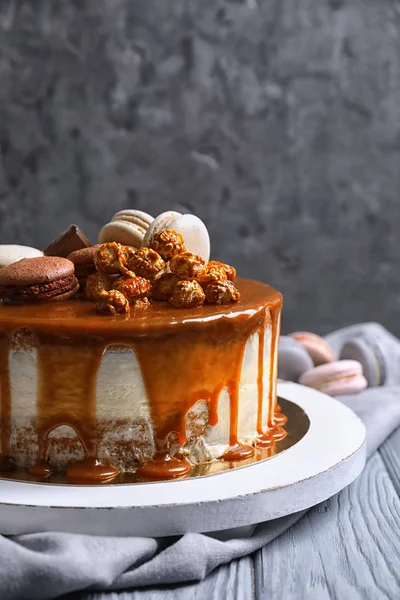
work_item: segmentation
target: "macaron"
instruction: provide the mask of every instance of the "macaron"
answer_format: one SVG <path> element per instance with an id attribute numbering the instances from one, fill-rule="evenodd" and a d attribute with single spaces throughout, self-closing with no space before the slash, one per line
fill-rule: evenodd
<path id="1" fill-rule="evenodd" d="M 75 275 L 79 282 L 81 287 L 84 287 L 87 277 L 95 273 L 96 269 L 94 261 L 94 257 L 99 246 L 100 245 L 96 245 L 90 247 L 77 250 L 71 253 L 67 258 L 74 264 L 75 268 Z"/>
<path id="2" fill-rule="evenodd" d="M 66 258 L 42 256 L 42 257 L 23 259 L 0 269 L 0 296 L 4 301 L 21 304 L 30 303 L 44 303 L 65 300 L 73 296 L 79 288 L 79 284 L 74 274 L 74 264 Z"/>
<path id="3" fill-rule="evenodd" d="M 333 361 L 334 359 L 333 351 L 327 342 L 320 336 L 310 332 L 300 331 L 289 334 L 289 336 L 299 342 L 306 350 L 312 359 L 315 367 Z"/>
<path id="4" fill-rule="evenodd" d="M 109 242 L 116 242 L 137 248 L 141 247 L 143 239 L 149 227 L 155 219 L 152 216 L 145 212 L 139 210 L 129 209 L 125 209 L 114 214 L 110 222 L 105 225 L 101 230 L 98 237 L 98 244 Z"/>
<path id="5" fill-rule="evenodd" d="M 336 396 L 359 393 L 367 387 L 368 383 L 363 374 L 362 364 L 357 361 L 353 360 L 340 360 L 318 366 L 302 374 L 299 380 L 300 384 L 313 388 L 332 396 Z"/>
<path id="6" fill-rule="evenodd" d="M 19 245 L 0 245 L 0 268 L 26 258 L 31 258 L 44 256 L 42 251 L 32 247 Z"/>
<path id="7" fill-rule="evenodd" d="M 287 336 L 281 336 L 279 350 L 279 360 L 278 369 L 279 377 L 286 380 L 297 382 L 300 376 L 305 372 L 313 368 L 313 362 L 310 356 L 303 346 L 294 339 Z"/>
<path id="8" fill-rule="evenodd" d="M 184 214 L 174 211 L 168 211 L 157 216 L 145 234 L 142 245 L 150 248 L 152 242 L 153 236 L 160 231 L 170 229 L 175 231 L 183 236 L 187 250 L 202 257 L 208 263 L 210 256 L 210 239 L 208 231 L 203 221 L 196 216 L 191 214 Z"/>
<path id="9" fill-rule="evenodd" d="M 362 364 L 364 375 L 368 382 L 369 387 L 374 387 L 384 385 L 386 377 L 386 367 L 384 357 L 378 344 L 370 338 L 367 339 L 360 336 L 353 339 L 344 344 L 339 355 L 339 359 L 346 359 L 356 360 Z"/>

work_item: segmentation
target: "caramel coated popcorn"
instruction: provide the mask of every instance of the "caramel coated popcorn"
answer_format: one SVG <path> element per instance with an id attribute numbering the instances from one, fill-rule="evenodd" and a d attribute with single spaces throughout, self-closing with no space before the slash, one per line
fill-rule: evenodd
<path id="1" fill-rule="evenodd" d="M 177 254 L 183 253 L 185 250 L 184 239 L 182 235 L 173 230 L 168 229 L 160 231 L 154 235 L 151 245 L 152 248 L 159 253 L 162 258 L 167 261 Z"/>
<path id="2" fill-rule="evenodd" d="M 135 272 L 136 275 L 147 278 L 152 278 L 166 270 L 166 264 L 165 262 L 158 252 L 151 248 L 143 247 L 140 248 L 129 257 L 128 263 L 129 269 Z"/>
<path id="3" fill-rule="evenodd" d="M 207 264 L 207 269 L 222 269 L 226 272 L 227 279 L 234 282 L 236 279 L 236 270 L 233 266 L 223 263 L 219 261 L 209 261 L 208 266 Z"/>
<path id="4" fill-rule="evenodd" d="M 94 257 L 95 268 L 99 271 L 110 274 L 116 274 L 120 273 L 124 274 L 128 269 L 128 261 L 134 253 L 133 249 L 115 242 L 111 242 L 100 245 Z"/>
<path id="5" fill-rule="evenodd" d="M 150 306 L 150 300 L 161 301 L 168 301 L 177 308 L 186 308 L 199 307 L 205 302 L 212 304 L 226 304 L 239 301 L 241 295 L 233 283 L 236 278 L 236 271 L 234 267 L 218 261 L 205 262 L 201 256 L 192 253 L 186 249 L 184 238 L 181 234 L 171 229 L 165 229 L 154 234 L 151 243 L 151 247 L 134 248 L 114 242 L 100 244 L 94 257 L 94 261 L 97 272 L 87 278 L 85 293 L 87 298 L 96 302 L 98 312 L 108 315 L 127 314 L 132 308 L 145 309 Z"/>
<path id="6" fill-rule="evenodd" d="M 228 304 L 231 302 L 238 302 L 240 299 L 240 294 L 236 287 L 231 281 L 227 280 L 228 281 L 219 281 L 209 284 L 205 289 L 205 294 L 207 303 L 212 304 L 220 305 L 224 304 Z"/>
<path id="7" fill-rule="evenodd" d="M 145 297 L 143 298 L 139 298 L 135 299 L 132 301 L 130 303 L 131 308 L 140 309 L 145 309 L 149 308 L 150 304 L 149 298 Z"/>
<path id="8" fill-rule="evenodd" d="M 146 297 L 149 293 L 151 289 L 151 283 L 146 279 L 142 277 L 136 276 L 131 277 L 129 276 L 124 276 L 118 278 L 115 282 L 113 287 L 125 296 L 130 303 L 132 303 L 139 299 Z"/>
<path id="9" fill-rule="evenodd" d="M 194 280 L 182 280 L 175 285 L 172 296 L 169 300 L 172 305 L 178 308 L 191 308 L 200 306 L 204 303 L 206 296 L 200 284 Z"/>
<path id="10" fill-rule="evenodd" d="M 176 285 L 179 281 L 178 277 L 172 273 L 165 273 L 159 278 L 155 282 L 152 289 L 152 299 L 159 301 L 168 301 L 171 297 L 173 293 L 174 289 Z"/>
<path id="11" fill-rule="evenodd" d="M 204 287 L 211 283 L 218 281 L 226 281 L 228 278 L 225 270 L 221 263 L 221 266 L 212 264 L 208 263 L 207 267 L 201 276 L 197 278 L 200 284 Z"/>
<path id="12" fill-rule="evenodd" d="M 113 286 L 115 279 L 109 275 L 100 271 L 88 276 L 87 279 L 84 293 L 87 299 L 94 301 L 98 299 L 102 292 L 111 290 Z"/>
<path id="13" fill-rule="evenodd" d="M 106 315 L 129 314 L 130 310 L 130 305 L 126 297 L 122 293 L 117 290 L 111 290 L 109 291 L 103 291 L 99 298 L 97 300 L 96 308 L 99 313 Z"/>
<path id="14" fill-rule="evenodd" d="M 194 278 L 196 279 L 202 276 L 206 267 L 206 263 L 201 257 L 190 252 L 187 251 L 176 255 L 170 260 L 170 269 L 172 273 L 176 275 L 179 279 L 186 280 Z"/>

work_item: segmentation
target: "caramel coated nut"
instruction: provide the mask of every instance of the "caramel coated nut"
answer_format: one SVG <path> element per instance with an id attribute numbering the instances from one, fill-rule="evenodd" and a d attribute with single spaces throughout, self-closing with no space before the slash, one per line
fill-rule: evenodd
<path id="1" fill-rule="evenodd" d="M 158 231 L 154 236 L 151 243 L 151 248 L 158 252 L 163 259 L 167 261 L 177 254 L 185 252 L 184 238 L 181 234 L 169 229 Z"/>
<path id="2" fill-rule="evenodd" d="M 87 279 L 84 293 L 87 299 L 95 301 L 101 296 L 102 292 L 111 290 L 113 286 L 115 279 L 103 272 L 100 271 L 88 276 Z"/>
<path id="3" fill-rule="evenodd" d="M 125 273 L 128 267 L 128 261 L 134 253 L 134 250 L 115 242 L 108 242 L 110 243 L 101 244 L 98 249 L 94 257 L 95 268 L 99 271 L 110 274 Z"/>
<path id="4" fill-rule="evenodd" d="M 240 294 L 236 287 L 231 281 L 227 280 L 228 281 L 220 281 L 209 284 L 205 289 L 206 301 L 210 304 L 222 305 L 223 304 L 228 304 L 231 302 L 238 302 L 240 299 Z"/>
<path id="5" fill-rule="evenodd" d="M 223 263 L 219 261 L 209 261 L 209 262 L 207 266 L 208 269 L 220 268 L 224 270 L 228 279 L 229 280 L 234 282 L 236 279 L 236 270 L 233 266 Z"/>
<path id="6" fill-rule="evenodd" d="M 169 301 L 174 306 L 178 308 L 191 308 L 201 306 L 205 300 L 205 294 L 200 284 L 194 280 L 182 280 L 177 283 L 174 288 L 173 293 Z"/>
<path id="7" fill-rule="evenodd" d="M 170 270 L 180 279 L 189 279 L 201 277 L 204 272 L 206 267 L 206 263 L 200 256 L 187 251 L 176 255 L 170 260 Z"/>
<path id="8" fill-rule="evenodd" d="M 145 298 L 149 293 L 151 289 L 151 283 L 146 279 L 142 277 L 135 276 L 131 277 L 127 276 L 124 276 L 117 279 L 114 283 L 113 288 L 123 294 L 127 299 L 130 303 L 134 303 L 136 300 Z"/>
<path id="9" fill-rule="evenodd" d="M 131 270 L 141 277 L 151 278 L 163 272 L 166 268 L 166 264 L 158 252 L 151 248 L 142 247 L 129 256 L 128 265 Z"/>
<path id="10" fill-rule="evenodd" d="M 175 286 L 179 282 L 179 278 L 172 273 L 166 273 L 156 280 L 153 286 L 152 291 L 152 296 L 154 300 L 161 301 L 168 301 L 171 297 L 173 293 Z"/>
<path id="11" fill-rule="evenodd" d="M 105 315 L 129 314 L 130 310 L 130 306 L 127 298 L 122 293 L 117 290 L 113 290 L 108 291 L 104 291 L 100 296 L 97 301 L 96 307 L 98 312 Z"/>

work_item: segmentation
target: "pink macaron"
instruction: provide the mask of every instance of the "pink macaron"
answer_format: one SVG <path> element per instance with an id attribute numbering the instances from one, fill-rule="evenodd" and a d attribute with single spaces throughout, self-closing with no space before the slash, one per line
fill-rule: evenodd
<path id="1" fill-rule="evenodd" d="M 366 379 L 363 374 L 362 364 L 357 361 L 353 360 L 340 360 L 315 367 L 303 373 L 299 380 L 299 384 L 314 388 L 329 395 L 334 396 L 353 394 L 360 392 L 366 388 L 368 384 Z"/>
<path id="2" fill-rule="evenodd" d="M 310 356 L 315 366 L 322 365 L 333 361 L 334 359 L 333 351 L 327 342 L 321 337 L 311 332 L 300 331 L 289 334 L 289 337 L 293 338 L 303 346 Z"/>

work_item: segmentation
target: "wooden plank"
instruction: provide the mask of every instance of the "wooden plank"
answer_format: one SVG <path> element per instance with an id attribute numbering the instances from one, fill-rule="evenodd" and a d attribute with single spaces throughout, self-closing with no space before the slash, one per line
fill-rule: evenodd
<path id="1" fill-rule="evenodd" d="M 376 453 L 369 461 L 365 470 L 358 480 L 340 494 L 311 510 L 298 524 L 268 546 L 259 551 L 255 558 L 256 597 L 261 599 L 272 598 L 283 598 L 287 600 L 307 598 L 322 600 L 334 599 L 359 600 L 393 599 L 398 597 L 400 586 L 400 561 L 398 550 L 400 543 L 400 500 L 380 455 Z"/>
<path id="2" fill-rule="evenodd" d="M 394 487 L 396 490 L 398 495 L 400 496 L 400 428 L 398 428 L 385 442 L 380 448 L 379 452 L 385 465 Z"/>

